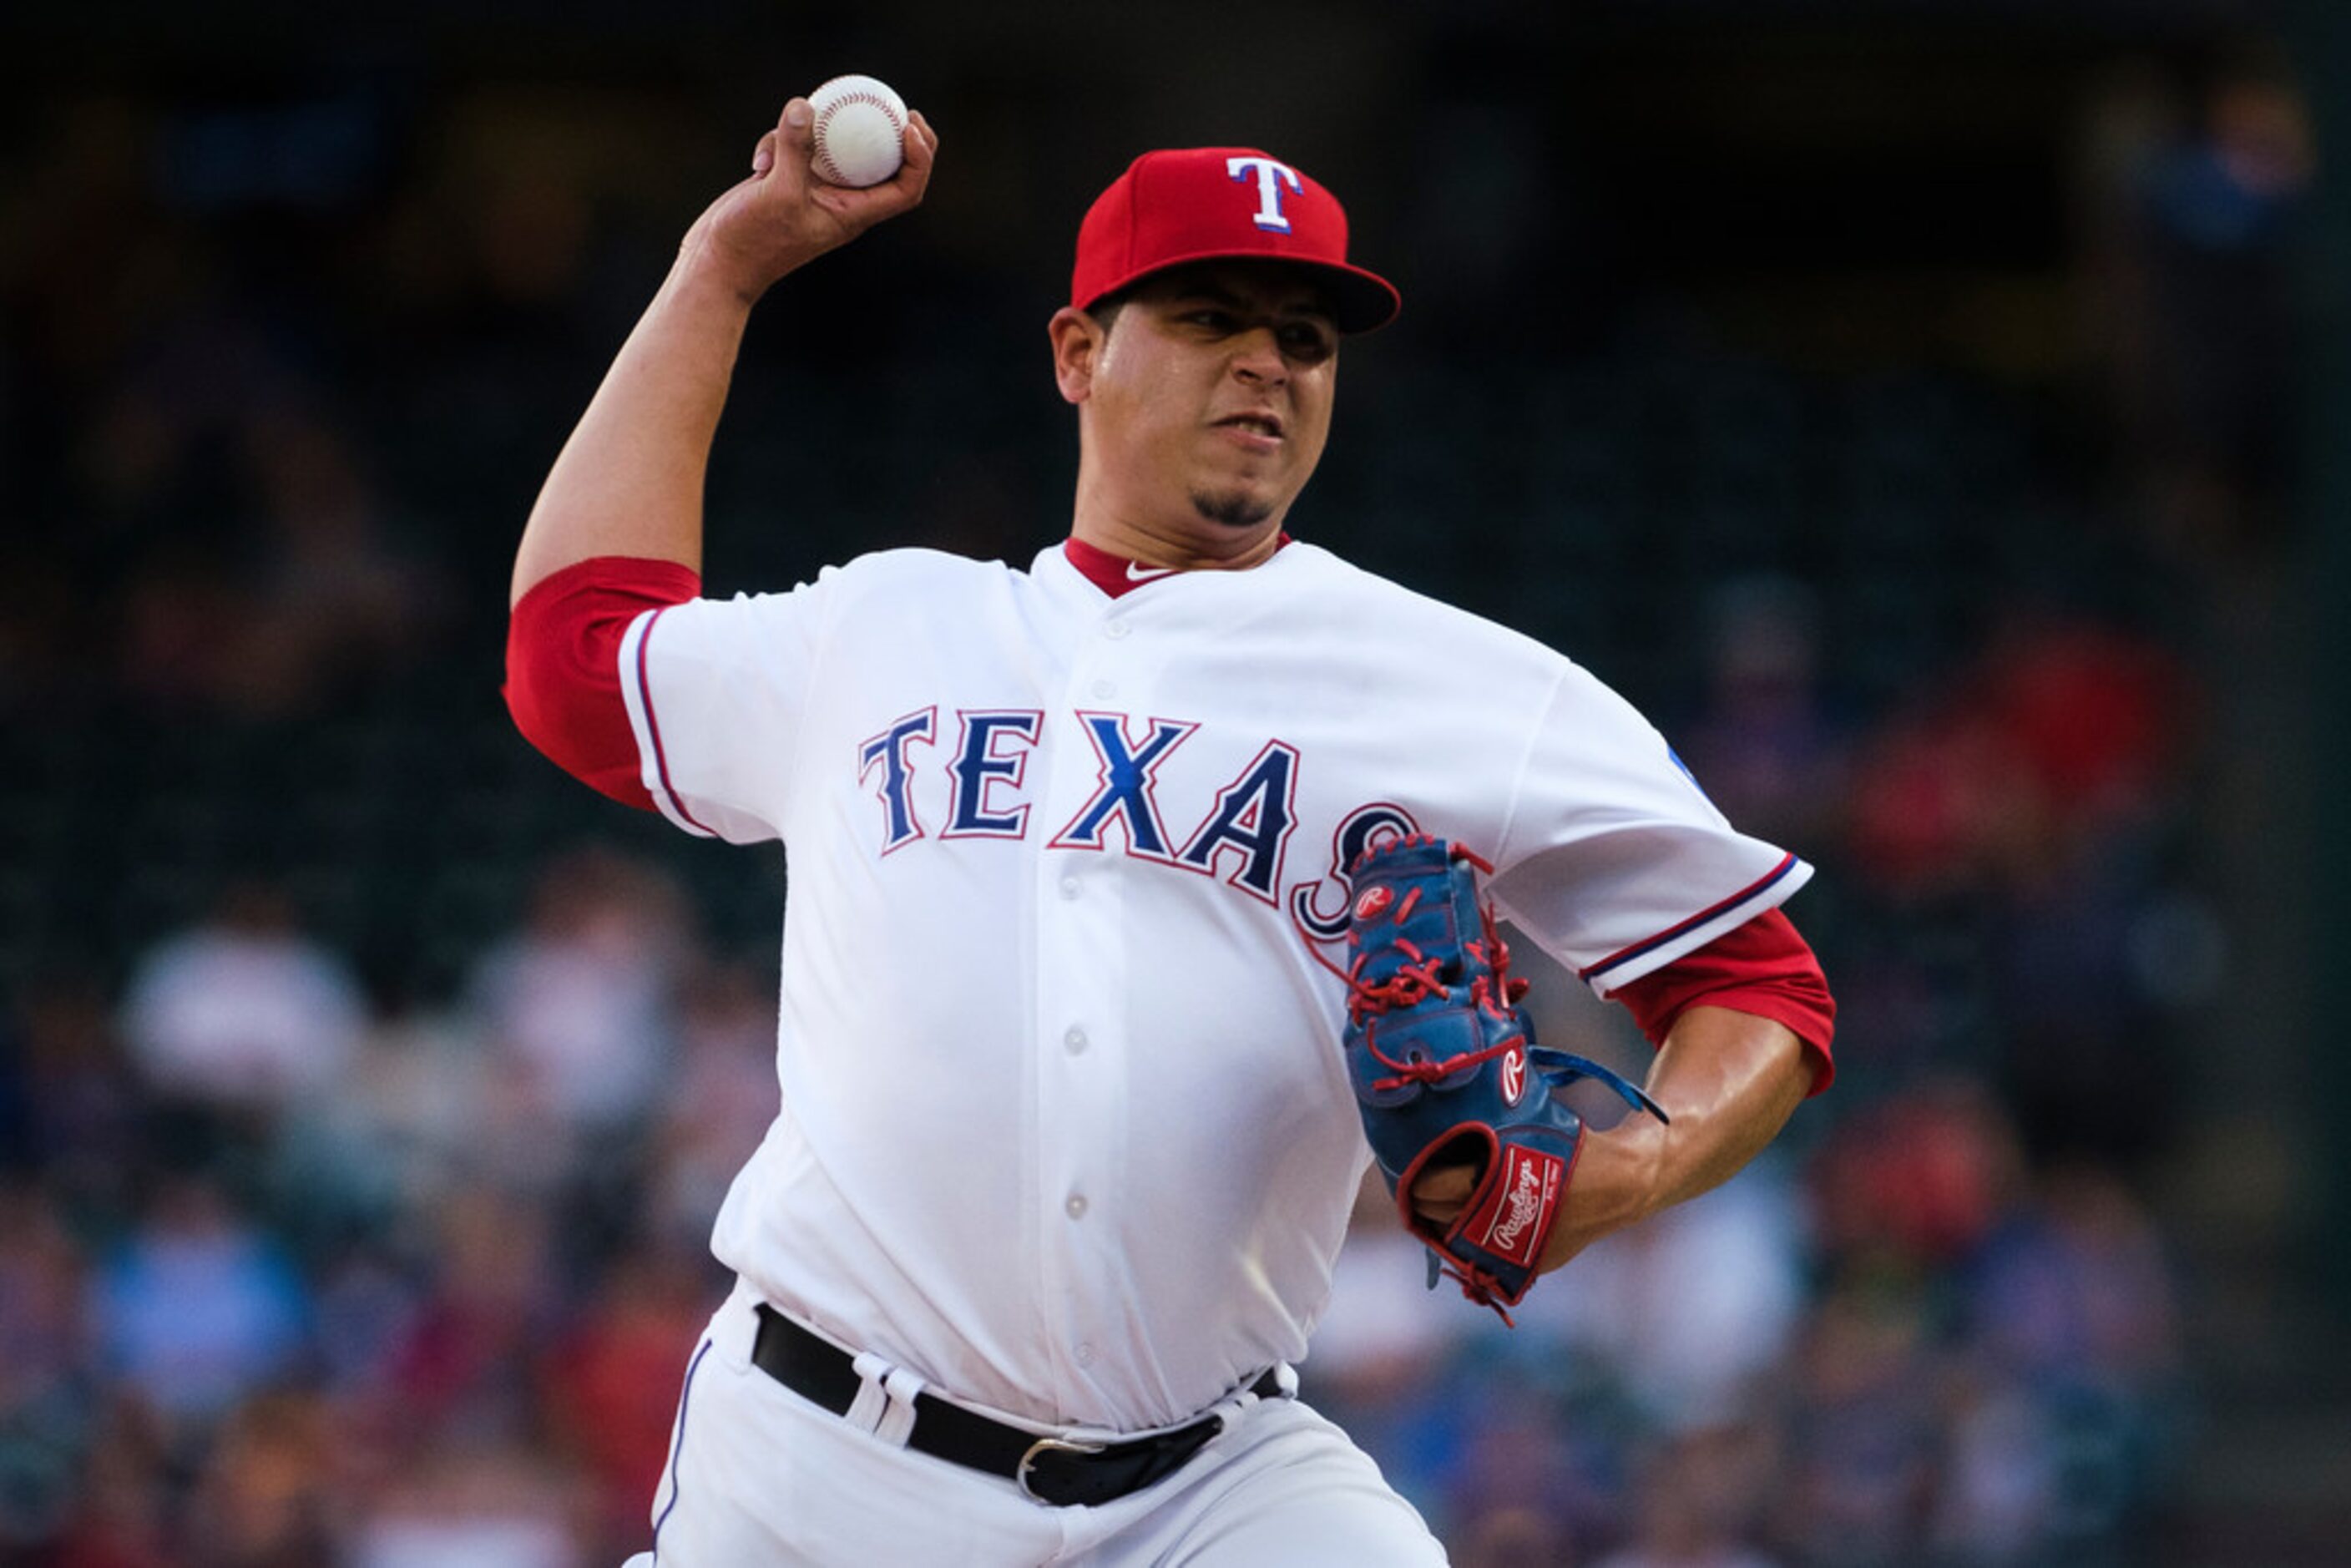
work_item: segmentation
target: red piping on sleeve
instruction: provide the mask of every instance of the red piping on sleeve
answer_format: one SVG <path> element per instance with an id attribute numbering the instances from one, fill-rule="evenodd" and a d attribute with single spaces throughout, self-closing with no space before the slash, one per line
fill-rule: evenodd
<path id="1" fill-rule="evenodd" d="M 1659 1044 L 1682 1013 L 1693 1005 L 1719 1006 L 1762 1017 L 1783 1024 L 1805 1041 L 1815 1057 L 1813 1094 L 1826 1089 L 1835 1074 L 1832 1048 L 1836 1007 L 1815 955 L 1782 910 L 1775 906 L 1659 969 L 1619 988 L 1611 995 L 1625 1004 L 1652 1045 Z"/>
<path id="2" fill-rule="evenodd" d="M 678 819 L 705 836 L 717 836 L 716 831 L 695 817 L 674 788 L 650 682 L 649 660 L 653 633 L 667 606 L 653 612 L 637 641 L 633 670 L 631 674 L 652 747 L 662 798 Z"/>
<path id="3" fill-rule="evenodd" d="M 619 649 L 629 624 L 641 613 L 692 600 L 701 592 L 699 574 L 674 561 L 601 556 L 562 569 L 534 585 L 514 607 L 509 620 L 504 693 L 510 714 L 524 737 L 566 771 L 612 799 L 642 810 L 653 810 L 621 686 Z"/>
<path id="4" fill-rule="evenodd" d="M 1788 853 L 1771 872 L 1736 894 L 1657 934 L 1614 954 L 1597 963 L 1580 970 L 1577 977 L 1589 981 L 1614 967 L 1658 947 L 1752 899 L 1793 872 L 1799 863 L 1794 853 Z"/>

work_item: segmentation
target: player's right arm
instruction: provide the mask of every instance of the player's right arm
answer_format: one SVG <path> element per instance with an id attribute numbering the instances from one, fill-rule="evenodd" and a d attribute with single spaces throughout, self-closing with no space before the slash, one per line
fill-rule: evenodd
<path id="1" fill-rule="evenodd" d="M 922 200 L 937 140 L 919 113 L 910 117 L 904 165 L 893 181 L 858 191 L 823 184 L 810 173 L 810 119 L 807 100 L 795 98 L 755 150 L 750 176 L 714 202 L 689 230 L 667 279 L 625 343 L 545 482 L 518 548 L 511 588 L 506 697 L 519 730 L 554 762 L 604 793 L 642 809 L 684 812 L 664 787 L 665 758 L 648 768 L 642 741 L 655 722 L 642 646 L 631 688 L 621 667 L 632 625 L 699 595 L 703 488 L 705 465 L 749 310 L 768 287 L 801 265 Z M 758 822 L 716 816 L 718 830 L 757 836 Z"/>
<path id="2" fill-rule="evenodd" d="M 749 310 L 770 286 L 803 264 L 920 203 L 934 162 L 937 139 L 919 112 L 910 117 L 904 164 L 893 180 L 862 190 L 820 183 L 810 172 L 810 111 L 806 99 L 795 98 L 755 150 L 751 175 L 714 202 L 688 231 L 670 275 L 626 341 L 547 477 L 519 543 L 509 602 L 518 604 L 534 586 L 567 567 L 601 557 L 632 558 L 700 570 L 704 474 Z"/>

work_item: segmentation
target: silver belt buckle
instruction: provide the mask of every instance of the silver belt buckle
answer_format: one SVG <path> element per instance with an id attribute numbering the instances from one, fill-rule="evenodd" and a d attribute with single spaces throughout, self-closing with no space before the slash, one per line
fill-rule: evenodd
<path id="1" fill-rule="evenodd" d="M 1050 1449 L 1080 1455 L 1093 1455 L 1104 1451 L 1108 1445 L 1087 1443 L 1052 1437 L 1040 1437 L 1025 1451 L 1018 1467 L 1015 1479 L 1021 1493 L 1031 1500 L 1044 1506 L 1055 1506 L 1050 1501 L 1039 1496 L 1029 1488 L 1029 1474 L 1040 1453 Z"/>

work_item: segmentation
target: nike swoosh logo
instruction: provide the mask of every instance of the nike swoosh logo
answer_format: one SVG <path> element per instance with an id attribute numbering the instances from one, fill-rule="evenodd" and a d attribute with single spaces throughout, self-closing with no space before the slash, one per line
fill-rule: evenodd
<path id="1" fill-rule="evenodd" d="M 1129 580 L 1139 582 L 1171 574 L 1178 569 L 1172 568 L 1148 569 L 1141 567 L 1139 563 L 1131 561 L 1127 563 L 1126 574 Z"/>

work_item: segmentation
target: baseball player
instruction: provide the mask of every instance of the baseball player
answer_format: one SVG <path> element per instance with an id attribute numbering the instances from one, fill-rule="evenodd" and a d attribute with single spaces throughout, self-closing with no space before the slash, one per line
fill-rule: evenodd
<path id="1" fill-rule="evenodd" d="M 1297 166 L 1250 148 L 1158 151 L 1136 160 L 1082 219 L 1070 302 L 1050 320 L 1052 371 L 1081 435 L 1071 533 L 1022 569 L 910 549 L 860 555 L 786 593 L 698 598 L 703 472 L 748 311 L 787 274 L 923 199 L 938 141 L 917 114 L 894 178 L 857 191 L 812 179 L 807 100 L 794 99 L 755 151 L 752 174 L 705 211 L 550 472 L 519 546 L 507 695 L 523 733 L 576 776 L 694 834 L 788 848 L 778 1067 L 782 1109 L 716 1217 L 713 1249 L 740 1281 L 687 1360 L 672 1452 L 653 1501 L 653 1561 L 693 1568 L 790 1563 L 1426 1563 L 1443 1551 L 1366 1456 L 1294 1394 L 1369 1151 L 1341 1054 L 1350 869 L 1367 847 L 1426 833 L 1475 849 L 1504 913 L 1602 993 L 1625 1000 L 1659 1048 L 1646 1086 L 1664 1113 L 1587 1136 L 1537 1269 L 1728 1177 L 1828 1078 L 1832 1007 L 1816 964 L 1777 907 L 1810 873 L 1795 856 L 1733 831 L 1633 709 L 1562 656 L 1366 573 L 1284 528 L 1329 434 L 1342 341 L 1395 313 L 1396 290 L 1350 261 L 1341 204 Z M 1460 1209 L 1477 1174 L 1458 1163 L 1424 1174 L 1406 1199 L 1434 1223 Z"/>

